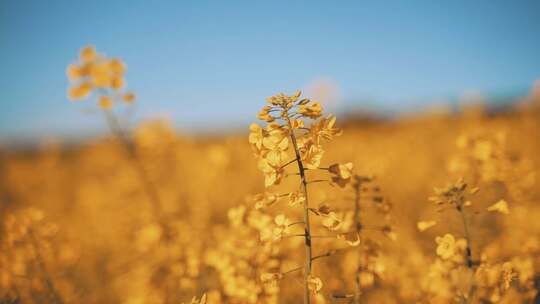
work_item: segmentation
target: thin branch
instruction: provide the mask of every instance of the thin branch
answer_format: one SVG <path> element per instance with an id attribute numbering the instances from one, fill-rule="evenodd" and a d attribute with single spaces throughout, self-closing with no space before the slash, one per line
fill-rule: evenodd
<path id="1" fill-rule="evenodd" d="M 296 157 L 295 159 L 293 159 L 280 167 L 280 169 L 282 169 L 293 163 L 297 161 Z"/>
<path id="2" fill-rule="evenodd" d="M 299 222 L 294 222 L 288 225 L 288 227 L 290 227 L 294 225 L 301 224 L 306 224 L 302 221 L 297 221 Z"/>
<path id="3" fill-rule="evenodd" d="M 330 182 L 330 180 L 320 179 L 316 180 L 313 180 L 306 183 L 309 184 L 321 182 Z"/>

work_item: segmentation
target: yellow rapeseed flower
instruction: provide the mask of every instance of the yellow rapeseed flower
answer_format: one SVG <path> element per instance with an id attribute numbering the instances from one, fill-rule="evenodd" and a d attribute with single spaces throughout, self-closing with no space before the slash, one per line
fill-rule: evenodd
<path id="1" fill-rule="evenodd" d="M 122 76 L 125 72 L 126 71 L 126 67 L 122 60 L 115 58 L 114 58 L 109 61 L 109 68 L 112 73 L 118 76 Z"/>
<path id="2" fill-rule="evenodd" d="M 310 141 L 306 141 L 300 149 L 301 157 L 305 167 L 309 169 L 317 169 L 320 165 L 324 152 L 324 151 L 320 145 L 316 145 L 313 141 L 309 140 Z"/>
<path id="3" fill-rule="evenodd" d="M 258 124 L 252 123 L 249 128 L 250 130 L 249 139 L 248 139 L 250 144 L 258 151 L 261 149 L 264 136 L 263 134 L 263 130 Z"/>
<path id="4" fill-rule="evenodd" d="M 94 46 L 87 46 L 80 50 L 80 58 L 81 62 L 86 63 L 96 60 L 97 54 Z"/>
<path id="5" fill-rule="evenodd" d="M 97 64 L 93 64 L 90 68 L 90 75 L 92 79 L 92 81 L 95 87 L 101 88 L 105 88 L 110 86 L 111 84 L 111 78 L 112 78 L 110 73 L 109 66 L 107 63 L 95 63 Z"/>
<path id="6" fill-rule="evenodd" d="M 276 226 L 274 227 L 273 232 L 273 236 L 274 240 L 280 240 L 285 234 L 289 233 L 290 227 L 289 228 L 290 222 L 290 220 L 286 218 L 286 216 L 282 214 L 280 214 L 275 217 L 274 221 Z"/>
<path id="7" fill-rule="evenodd" d="M 82 82 L 77 86 L 69 88 L 68 93 L 68 95 L 69 99 L 74 100 L 78 100 L 86 98 L 90 93 L 92 89 L 92 86 L 87 82 Z"/>
<path id="8" fill-rule="evenodd" d="M 264 137 L 262 143 L 266 150 L 265 157 L 270 164 L 275 166 L 279 166 L 282 162 L 286 160 L 287 154 L 286 150 L 288 149 L 289 142 L 287 137 L 283 133 L 279 132 L 272 132 L 272 133 Z"/>
<path id="9" fill-rule="evenodd" d="M 260 193 L 255 195 L 253 198 L 255 202 L 255 208 L 257 209 L 261 209 L 265 207 L 271 206 L 273 204 L 277 201 L 279 197 L 275 194 L 266 192 L 262 193 Z"/>
<path id="10" fill-rule="evenodd" d="M 322 225 L 324 226 L 330 230 L 335 230 L 339 229 L 342 223 L 342 221 L 337 215 L 335 212 L 329 212 L 328 215 L 326 215 L 322 221 Z"/>
<path id="11" fill-rule="evenodd" d="M 323 285 L 322 280 L 318 277 L 311 275 L 307 278 L 308 289 L 315 293 L 317 293 L 322 289 Z"/>
<path id="12" fill-rule="evenodd" d="M 262 283 L 268 283 L 276 281 L 281 279 L 284 276 L 280 273 L 263 273 L 260 275 L 260 279 Z"/>
<path id="13" fill-rule="evenodd" d="M 417 224 L 417 229 L 422 232 L 436 225 L 438 223 L 435 221 L 419 221 Z"/>
<path id="14" fill-rule="evenodd" d="M 124 79 L 120 76 L 113 76 L 110 80 L 110 87 L 115 90 L 118 90 L 124 87 Z"/>
<path id="15" fill-rule="evenodd" d="M 269 122 L 269 123 L 274 121 L 276 119 L 272 116 L 271 116 L 269 112 L 272 108 L 271 106 L 266 106 L 258 113 L 257 118 L 264 121 Z"/>
<path id="16" fill-rule="evenodd" d="M 349 163 L 341 164 L 334 164 L 330 166 L 329 167 L 329 172 L 333 174 L 332 179 L 332 181 L 342 187 L 343 187 L 348 184 L 351 179 L 353 168 L 354 167 L 352 163 L 348 162 Z"/>
<path id="17" fill-rule="evenodd" d="M 124 102 L 129 104 L 134 102 L 136 97 L 135 98 L 135 94 L 131 92 L 129 92 L 122 95 L 122 99 Z"/>
<path id="18" fill-rule="evenodd" d="M 105 109 L 111 109 L 112 107 L 112 101 L 110 97 L 105 95 L 106 96 L 101 96 L 99 99 L 99 104 L 100 108 Z"/>
<path id="19" fill-rule="evenodd" d="M 265 179 L 265 187 L 270 187 L 270 186 L 279 184 L 284 175 L 284 170 L 280 167 L 271 165 L 266 159 L 262 158 L 260 158 L 258 162 L 258 165 L 259 169 L 263 172 Z"/>
<path id="20" fill-rule="evenodd" d="M 69 80 L 73 81 L 77 80 L 82 76 L 81 69 L 78 65 L 74 64 L 70 64 L 67 68 L 66 73 L 69 79 Z"/>
<path id="21" fill-rule="evenodd" d="M 436 251 L 437 255 L 444 259 L 448 259 L 455 255 L 456 249 L 456 243 L 455 239 L 453 235 L 447 233 L 442 237 L 438 236 L 435 240 L 438 245 Z"/>
<path id="22" fill-rule="evenodd" d="M 303 204 L 305 201 L 305 197 L 303 193 L 299 191 L 297 191 L 289 193 L 288 197 L 289 201 L 289 206 L 291 206 L 291 207 Z"/>
<path id="23" fill-rule="evenodd" d="M 300 105 L 298 108 L 298 113 L 302 114 L 303 116 L 315 119 L 321 116 L 322 114 L 322 107 L 320 103 L 314 102 L 314 103 L 306 105 Z"/>
<path id="24" fill-rule="evenodd" d="M 498 202 L 494 204 L 487 208 L 488 212 L 489 211 L 499 212 L 503 214 L 509 214 L 509 210 L 508 203 L 504 200 L 499 200 Z"/>
<path id="25" fill-rule="evenodd" d="M 336 117 L 330 114 L 328 117 L 320 119 L 320 120 L 312 125 L 310 131 L 315 142 L 320 143 L 322 138 L 323 139 L 328 141 L 331 140 L 336 136 L 340 136 L 342 133 L 342 129 L 334 127 L 336 121 Z"/>

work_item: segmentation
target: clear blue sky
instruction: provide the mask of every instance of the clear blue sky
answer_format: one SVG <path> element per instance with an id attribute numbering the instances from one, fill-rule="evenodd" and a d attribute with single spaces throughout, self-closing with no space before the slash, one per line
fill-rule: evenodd
<path id="1" fill-rule="evenodd" d="M 264 103 L 263 99 L 279 91 L 291 92 L 321 78 L 330 79 L 339 86 L 343 108 L 366 103 L 386 109 L 422 108 L 435 100 L 456 98 L 466 91 L 478 91 L 487 96 L 525 94 L 534 80 L 540 78 L 540 1 L 268 1 L 44 1 L 2 0 L 0 7 L 0 136 L 16 136 L 71 135 L 104 130 L 101 115 L 87 110 L 92 108 L 90 103 L 71 104 L 66 98 L 65 66 L 75 60 L 80 47 L 91 43 L 107 55 L 124 58 L 129 67 L 127 78 L 129 85 L 138 94 L 137 119 L 159 115 L 169 117 L 179 127 L 190 130 L 202 127 L 242 126 L 253 119 L 255 113 Z"/>

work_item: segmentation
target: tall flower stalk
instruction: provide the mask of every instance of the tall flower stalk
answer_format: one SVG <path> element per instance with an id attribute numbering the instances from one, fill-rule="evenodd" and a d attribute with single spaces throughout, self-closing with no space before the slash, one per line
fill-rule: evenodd
<path id="1" fill-rule="evenodd" d="M 309 209 L 308 188 L 308 184 L 305 170 L 296 138 L 291 120 L 287 112 L 286 112 L 287 122 L 290 130 L 290 136 L 293 146 L 300 176 L 302 192 L 305 199 L 303 209 L 304 231 L 305 259 L 304 282 L 308 281 L 311 274 L 312 266 L 312 253 L 311 230 Z M 308 285 L 307 283 L 304 286 L 304 303 L 309 304 L 310 293 Z"/>
<path id="2" fill-rule="evenodd" d="M 330 251 L 314 256 L 313 238 L 326 237 L 314 235 L 310 216 L 318 216 L 323 218 L 323 226 L 328 229 L 335 230 L 339 227 L 341 220 L 327 205 L 320 205 L 315 209 L 309 198 L 309 189 L 311 184 L 325 182 L 344 187 L 351 179 L 352 164 L 336 164 L 326 167 L 321 166 L 321 162 L 324 152 L 322 145 L 323 141 L 328 141 L 341 134 L 341 130 L 334 127 L 335 117 L 330 115 L 323 119 L 321 105 L 306 98 L 300 99 L 301 91 L 291 96 L 280 94 L 267 99 L 268 105 L 258 114 L 258 118 L 268 123 L 265 128 L 253 123 L 250 127 L 249 141 L 258 160 L 258 165 L 264 175 L 266 189 L 279 184 L 285 178 L 289 176 L 298 176 L 300 181 L 299 190 L 283 194 L 276 194 L 268 191 L 255 196 L 256 208 L 262 208 L 271 206 L 284 198 L 288 199 L 288 205 L 292 207 L 302 206 L 302 220 L 291 221 L 283 213 L 275 217 L 275 226 L 261 233 L 261 239 L 272 239 L 278 241 L 285 237 L 292 237 L 296 236 L 304 238 L 304 266 L 280 273 L 264 275 L 264 282 L 269 278 L 280 279 L 286 274 L 303 269 L 303 296 L 305 304 L 310 304 L 311 293 L 318 293 L 322 287 L 321 279 L 313 275 L 313 261 L 331 255 L 334 251 Z M 308 172 L 315 170 L 326 171 L 332 178 L 312 180 L 308 179 Z M 293 173 L 286 173 L 286 168 L 296 162 L 297 170 Z M 302 233 L 291 233 L 300 223 L 303 227 Z M 306 126 L 308 119 L 313 121 L 310 125 Z M 292 147 L 293 152 L 292 159 L 289 153 Z"/>
<path id="3" fill-rule="evenodd" d="M 153 184 L 137 153 L 135 146 L 127 133 L 122 127 L 117 116 L 112 109 L 115 104 L 123 103 L 129 105 L 133 103 L 135 99 L 135 95 L 131 92 L 124 91 L 125 84 L 124 75 L 127 69 L 125 64 L 119 59 L 115 58 L 108 58 L 102 54 L 97 53 L 94 47 L 88 46 L 82 49 L 79 56 L 79 62 L 75 64 L 70 64 L 67 69 L 67 74 L 69 79 L 73 84 L 68 91 L 68 97 L 72 100 L 81 100 L 89 97 L 94 93 L 97 97 L 99 106 L 103 112 L 108 126 L 112 134 L 115 136 L 125 149 L 138 175 L 144 190 L 148 197 L 154 217 L 163 225 L 162 212 L 162 205 L 157 190 Z"/>
<path id="4" fill-rule="evenodd" d="M 463 248 L 465 260 L 465 266 L 467 267 L 470 277 L 470 284 L 466 295 L 464 295 L 462 299 L 464 303 L 472 303 L 472 299 L 474 295 L 475 287 L 474 277 L 475 271 L 472 258 L 471 237 L 469 225 L 466 216 L 464 208 L 471 204 L 466 199 L 466 193 L 467 185 L 461 178 L 454 184 L 441 189 L 435 188 L 436 195 L 429 199 L 434 202 L 439 206 L 441 211 L 446 207 L 453 208 L 459 213 L 463 229 L 464 242 L 455 241 L 454 235 L 447 234 L 443 237 L 437 237 L 436 241 L 438 245 L 437 254 L 444 259 L 452 259 L 459 247 Z M 470 190 L 471 195 L 472 194 L 476 193 L 477 189 Z"/>
<path id="5" fill-rule="evenodd" d="M 35 251 L 35 263 L 44 283 L 45 283 L 51 303 L 56 304 L 63 304 L 64 302 L 54 282 L 50 272 L 48 271 L 37 240 L 33 230 L 29 227 L 28 232 L 29 239 L 31 245 Z"/>
<path id="6" fill-rule="evenodd" d="M 354 211 L 353 215 L 354 225 L 355 231 L 359 237 L 361 232 L 362 227 L 361 222 L 360 198 L 361 186 L 361 180 L 359 176 L 355 176 L 355 180 L 352 185 L 354 190 Z M 361 287 L 360 276 L 362 269 L 362 264 L 359 259 L 355 275 L 355 291 L 353 300 L 355 304 L 359 304 L 360 302 Z"/>

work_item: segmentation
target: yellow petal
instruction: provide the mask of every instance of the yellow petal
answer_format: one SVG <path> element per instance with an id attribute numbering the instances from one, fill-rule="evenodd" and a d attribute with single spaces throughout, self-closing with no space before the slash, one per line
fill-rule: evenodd
<path id="1" fill-rule="evenodd" d="M 97 56 L 97 54 L 94 46 L 85 46 L 80 52 L 80 60 L 83 62 L 89 62 L 95 60 Z"/>
<path id="2" fill-rule="evenodd" d="M 503 214 L 509 214 L 509 211 L 508 204 L 505 200 L 501 200 L 487 208 L 488 211 L 494 211 L 499 212 Z"/>
<path id="3" fill-rule="evenodd" d="M 436 225 L 438 223 L 435 221 L 420 221 L 417 223 L 417 227 L 420 232 L 424 231 Z"/>

